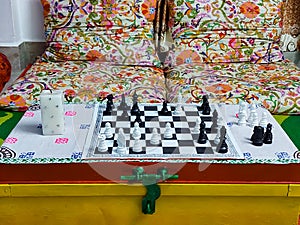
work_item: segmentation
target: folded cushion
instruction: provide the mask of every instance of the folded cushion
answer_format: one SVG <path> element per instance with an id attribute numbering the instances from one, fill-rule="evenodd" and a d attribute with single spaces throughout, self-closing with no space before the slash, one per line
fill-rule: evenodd
<path id="1" fill-rule="evenodd" d="M 100 62 L 109 62 L 114 65 L 118 64 L 125 65 L 136 65 L 161 66 L 160 60 L 157 55 L 155 47 L 153 43 L 153 37 L 151 32 L 146 33 L 145 30 L 130 28 L 120 28 L 115 28 L 108 31 L 103 28 L 96 28 L 86 31 L 85 28 L 62 28 L 55 31 L 52 35 L 52 41 L 48 41 L 48 46 L 43 57 L 44 59 L 53 61 L 76 60 L 88 60 L 92 61 L 96 60 Z"/>
<path id="2" fill-rule="evenodd" d="M 240 0 L 169 0 L 170 16 L 170 21 L 169 23 L 173 38 L 181 38 L 183 37 L 190 38 L 189 33 L 200 31 L 202 32 L 216 30 L 241 30 L 245 31 L 250 30 L 254 30 L 258 28 L 272 28 L 267 30 L 268 35 L 272 36 L 273 40 L 278 40 L 280 37 L 280 29 L 282 21 L 282 12 L 283 2 L 280 0 L 262 0 L 258 1 Z M 252 36 L 255 38 L 259 36 Z"/>
<path id="3" fill-rule="evenodd" d="M 160 66 L 160 62 L 156 52 L 154 41 L 154 27 L 153 22 L 156 15 L 156 0 L 100 0 L 62 0 L 58 1 L 50 0 L 41 0 L 44 8 L 45 27 L 47 46 L 43 59 L 52 61 L 77 60 L 97 60 L 101 62 L 108 62 L 114 65 L 137 65 Z"/>

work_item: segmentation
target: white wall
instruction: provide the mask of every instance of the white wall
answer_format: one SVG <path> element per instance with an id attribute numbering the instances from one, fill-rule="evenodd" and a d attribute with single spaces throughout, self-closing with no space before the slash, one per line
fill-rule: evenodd
<path id="1" fill-rule="evenodd" d="M 0 0 L 1 5 L 0 8 L 0 46 L 17 46 L 23 42 L 27 41 L 32 42 L 37 42 L 44 41 L 43 20 L 43 10 L 41 5 L 40 0 Z"/>

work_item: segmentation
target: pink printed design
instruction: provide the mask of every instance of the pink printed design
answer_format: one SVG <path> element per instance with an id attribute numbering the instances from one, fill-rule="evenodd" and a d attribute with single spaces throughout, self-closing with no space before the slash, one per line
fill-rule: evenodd
<path id="1" fill-rule="evenodd" d="M 34 117 L 35 113 L 33 112 L 31 112 L 27 111 L 26 113 L 25 111 L 24 117 L 30 117 L 30 118 Z"/>
<path id="2" fill-rule="evenodd" d="M 18 140 L 19 139 L 12 137 L 10 137 L 6 139 L 4 143 L 13 144 L 15 144 Z"/>
<path id="3" fill-rule="evenodd" d="M 64 113 L 66 114 L 64 115 L 69 116 L 74 116 L 78 113 L 75 111 L 68 111 Z"/>
<path id="4" fill-rule="evenodd" d="M 69 140 L 68 138 L 58 138 L 55 140 L 55 144 L 67 144 Z"/>

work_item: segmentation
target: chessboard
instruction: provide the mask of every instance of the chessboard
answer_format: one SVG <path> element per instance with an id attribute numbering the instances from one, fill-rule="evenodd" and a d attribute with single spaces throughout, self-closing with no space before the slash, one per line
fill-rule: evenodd
<path id="1" fill-rule="evenodd" d="M 224 159 L 244 159 L 243 154 L 239 149 L 232 133 L 223 119 L 218 105 L 211 104 L 209 110 L 204 112 L 202 106 L 198 104 L 168 104 L 164 103 L 158 104 L 148 104 L 136 103 L 135 106 L 122 108 L 118 106 L 107 106 L 99 105 L 98 110 L 93 117 L 94 124 L 91 126 L 83 154 L 83 159 L 117 159 L 121 160 L 138 159 Z M 138 115 L 131 110 L 138 108 Z"/>

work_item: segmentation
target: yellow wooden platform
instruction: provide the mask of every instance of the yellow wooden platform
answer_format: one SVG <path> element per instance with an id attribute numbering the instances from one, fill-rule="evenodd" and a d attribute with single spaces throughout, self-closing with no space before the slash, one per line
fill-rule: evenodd
<path id="1" fill-rule="evenodd" d="M 0 224 L 11 225 L 115 225 L 139 225 L 170 224 L 175 225 L 202 224 L 213 225 L 236 224 L 240 225 L 245 224 L 296 225 L 298 220 L 298 214 L 300 202 L 300 185 L 278 184 L 160 184 L 161 190 L 161 196 L 156 202 L 156 212 L 152 215 L 146 215 L 141 212 L 141 201 L 146 192 L 145 188 L 140 185 L 102 184 L 19 184 L 10 185 L 0 185 Z"/>

